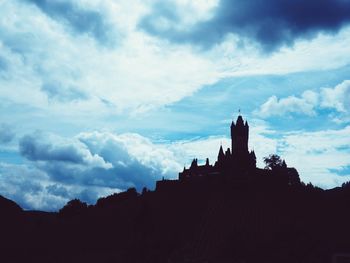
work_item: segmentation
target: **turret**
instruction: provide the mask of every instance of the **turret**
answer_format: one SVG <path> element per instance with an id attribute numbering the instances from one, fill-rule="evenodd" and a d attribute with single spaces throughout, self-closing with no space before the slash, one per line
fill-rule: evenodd
<path id="1" fill-rule="evenodd" d="M 221 144 L 218 155 L 218 159 L 217 159 L 219 163 L 222 163 L 224 161 L 225 157 L 225 155 Z"/>
<path id="2" fill-rule="evenodd" d="M 194 159 L 193 160 L 191 164 L 191 168 L 194 168 L 198 166 L 198 163 L 196 158 Z"/>
<path id="3" fill-rule="evenodd" d="M 231 146 L 232 154 L 236 154 L 240 155 L 249 153 L 248 152 L 248 148 L 249 130 L 249 126 L 246 120 L 245 124 L 241 115 L 239 115 L 236 121 L 236 123 L 232 122 L 231 127 Z"/>

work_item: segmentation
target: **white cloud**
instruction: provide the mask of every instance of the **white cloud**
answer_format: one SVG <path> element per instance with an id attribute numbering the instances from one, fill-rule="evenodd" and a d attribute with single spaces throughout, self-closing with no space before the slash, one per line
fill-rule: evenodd
<path id="1" fill-rule="evenodd" d="M 165 144 L 154 144 L 149 139 L 138 134 L 127 133 L 119 135 L 107 132 L 93 132 L 91 133 L 82 133 L 75 137 L 88 146 L 91 152 L 104 156 L 115 165 L 120 164 L 127 166 L 136 161 L 138 163 L 142 166 L 147 167 L 149 170 L 148 179 L 154 182 L 154 180 L 161 178 L 161 176 L 166 176 L 171 178 L 175 177 L 180 168 L 177 157 L 174 154 Z"/>
<path id="2" fill-rule="evenodd" d="M 318 103 L 318 94 L 312 91 L 305 91 L 300 98 L 295 96 L 290 96 L 285 98 L 279 99 L 275 96 L 271 96 L 265 103 L 261 105 L 259 110 L 254 113 L 261 117 L 267 117 L 275 115 L 280 116 L 291 113 L 299 113 L 311 116 L 316 115 L 315 108 Z"/>
<path id="3" fill-rule="evenodd" d="M 302 179 L 307 182 L 310 181 L 314 184 L 327 188 L 331 188 L 337 186 L 346 181 L 350 180 L 350 174 L 341 176 L 337 174 L 336 170 L 341 170 L 350 166 L 350 126 L 348 126 L 340 130 L 329 130 L 313 132 L 294 132 L 286 135 L 278 141 L 279 147 L 279 152 L 286 160 L 287 164 L 293 166 L 298 169 Z"/>
<path id="4" fill-rule="evenodd" d="M 304 91 L 300 97 L 292 96 L 279 99 L 275 96 L 271 96 L 266 102 L 262 104 L 258 110 L 254 111 L 255 115 L 265 118 L 272 116 L 281 116 L 292 113 L 304 114 L 306 115 L 313 116 L 317 114 L 317 110 L 322 109 L 332 109 L 337 111 L 343 115 L 338 115 L 338 119 L 346 121 L 350 112 L 350 80 L 346 80 L 332 88 L 321 88 L 318 92 L 310 90 Z"/>
<path id="5" fill-rule="evenodd" d="M 112 37 L 118 38 L 116 46 L 104 47 L 100 45 L 88 34 L 73 35 L 57 20 L 53 20 L 34 6 L 17 1 L 9 1 L 1 2 L 0 37 L 0 56 L 4 58 L 9 66 L 1 72 L 0 85 L 5 88 L 0 89 L 0 99 L 16 103 L 34 106 L 51 114 L 58 113 L 64 118 L 79 116 L 103 115 L 108 112 L 117 113 L 139 113 L 176 102 L 205 86 L 216 82 L 222 78 L 235 75 L 270 74 L 279 74 L 309 70 L 336 68 L 345 65 L 350 61 L 348 41 L 350 37 L 350 29 L 345 29 L 336 35 L 320 35 L 311 41 L 300 41 L 292 48 L 287 48 L 268 56 L 261 55 L 256 47 L 246 45 L 242 50 L 241 41 L 235 36 L 228 37 L 226 41 L 207 52 L 201 52 L 188 45 L 176 45 L 150 36 L 137 30 L 137 24 L 142 15 L 146 13 L 153 1 L 130 1 L 126 3 L 110 1 L 93 1 L 81 0 L 76 3 L 85 10 L 94 10 L 108 21 L 108 25 L 113 29 Z M 209 19 L 218 1 L 181 1 L 175 3 L 181 16 L 188 25 L 196 21 Z M 56 100 L 50 101 L 43 87 L 49 85 L 60 88 L 54 88 Z M 74 95 L 83 95 L 80 100 L 74 100 Z M 328 52 L 320 52 L 326 48 Z"/>
<path id="6" fill-rule="evenodd" d="M 339 112 L 345 113 L 350 112 L 350 80 L 346 80 L 341 83 L 333 88 L 322 88 L 321 90 L 321 94 L 322 98 L 321 107 L 329 108 L 333 108 L 337 110 Z"/>
<path id="7" fill-rule="evenodd" d="M 97 114 L 105 113 L 107 109 L 104 102 L 109 102 L 114 112 L 141 112 L 175 102 L 193 93 L 204 85 L 213 83 L 218 80 L 219 76 L 215 63 L 193 52 L 192 48 L 176 46 L 148 36 L 141 32 L 135 31 L 137 20 L 135 13 L 140 16 L 144 8 L 140 1 L 135 1 L 131 4 L 117 4 L 100 2 L 95 5 L 85 0 L 84 5 L 98 6 L 99 12 L 111 18 L 114 26 L 119 29 L 121 25 L 130 24 L 124 28 L 122 34 L 115 36 L 120 38 L 116 46 L 107 48 L 99 45 L 88 35 L 75 35 L 66 31 L 64 26 L 46 16 L 38 9 L 28 4 L 13 1 L 1 3 L 1 17 L 0 24 L 3 29 L 0 35 L 1 44 L 0 55 L 6 58 L 10 65 L 0 82 L 1 86 L 6 87 L 0 90 L 0 97 L 4 100 L 34 106 L 52 112 L 62 112 L 70 109 L 70 114 L 78 114 L 82 112 Z M 47 94 L 43 88 L 46 84 L 58 86 L 55 101 L 48 101 Z M 74 100 L 74 94 L 84 94 L 85 100 Z M 67 98 L 67 92 L 71 100 L 59 99 L 59 90 Z M 133 18 L 125 16 L 133 9 Z M 14 12 L 19 15 L 13 17 Z M 134 13 L 133 6 L 137 7 Z"/>

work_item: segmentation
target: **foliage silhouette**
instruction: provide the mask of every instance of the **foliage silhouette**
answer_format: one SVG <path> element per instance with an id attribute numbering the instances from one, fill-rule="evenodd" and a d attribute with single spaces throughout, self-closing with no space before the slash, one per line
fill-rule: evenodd
<path id="1" fill-rule="evenodd" d="M 271 154 L 267 157 L 264 157 L 263 160 L 265 164 L 266 164 L 265 169 L 269 169 L 272 170 L 277 168 L 286 167 L 286 165 L 285 161 L 280 158 L 281 157 L 276 154 Z"/>

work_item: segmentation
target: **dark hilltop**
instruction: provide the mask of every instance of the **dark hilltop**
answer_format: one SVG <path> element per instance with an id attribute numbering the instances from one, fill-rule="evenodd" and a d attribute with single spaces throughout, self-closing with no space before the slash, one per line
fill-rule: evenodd
<path id="1" fill-rule="evenodd" d="M 257 168 L 255 152 L 248 149 L 249 125 L 240 115 L 231 125 L 231 148 L 226 150 L 220 147 L 217 161 L 211 165 L 208 159 L 204 165 L 199 165 L 196 158 L 189 167 L 180 172 L 178 180 L 163 180 L 156 182 L 155 191 L 144 188 L 140 194 L 133 187 L 124 192 L 99 199 L 95 205 L 88 205 L 76 199 L 69 202 L 57 213 L 34 211 L 23 211 L 16 203 L 1 197 L 0 202 L 1 221 L 0 262 L 148 262 L 152 263 L 217 262 L 296 262 L 350 262 L 350 182 L 334 189 L 326 190 L 301 182 L 297 170 L 287 166 L 286 162 L 276 155 L 263 158 L 267 166 L 263 169 Z"/>

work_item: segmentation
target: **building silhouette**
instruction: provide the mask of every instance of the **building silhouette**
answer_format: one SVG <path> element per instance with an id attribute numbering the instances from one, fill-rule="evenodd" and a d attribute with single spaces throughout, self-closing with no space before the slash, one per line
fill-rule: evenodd
<path id="1" fill-rule="evenodd" d="M 194 158 L 189 168 L 184 167 L 183 171 L 179 173 L 178 180 L 169 180 L 163 179 L 156 182 L 156 191 L 166 192 L 169 191 L 177 191 L 182 187 L 200 187 L 204 185 L 222 185 L 222 183 L 236 186 L 246 184 L 263 186 L 267 188 L 274 188 L 283 186 L 300 185 L 300 178 L 296 169 L 292 167 L 287 167 L 285 161 L 281 159 L 272 167 L 265 167 L 264 169 L 256 167 L 256 156 L 254 150 L 250 151 L 248 146 L 249 138 L 249 127 L 248 122 L 243 120 L 243 117 L 239 114 L 235 123 L 233 120 L 230 127 L 231 135 L 231 148 L 223 149 L 222 145 L 220 146 L 217 159 L 214 164 L 210 164 L 208 157 L 204 165 L 198 165 L 198 158 Z M 275 156 L 279 158 L 276 154 Z"/>
<path id="2" fill-rule="evenodd" d="M 243 172 L 254 170 L 256 167 L 256 159 L 255 152 L 248 149 L 249 131 L 249 126 L 247 121 L 244 121 L 241 115 L 239 115 L 236 121 L 231 123 L 231 149 L 227 148 L 225 152 L 224 151 L 221 144 L 219 151 L 217 160 L 214 165 L 209 165 L 209 159 L 207 158 L 205 165 L 198 165 L 198 160 L 194 159 L 191 165 L 188 169 L 184 168 L 183 172 L 179 172 L 179 180 L 186 180 L 194 177 L 211 176 L 239 176 L 245 173 Z"/>

